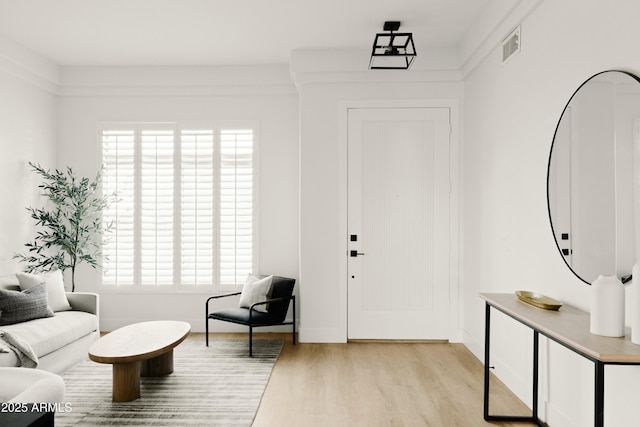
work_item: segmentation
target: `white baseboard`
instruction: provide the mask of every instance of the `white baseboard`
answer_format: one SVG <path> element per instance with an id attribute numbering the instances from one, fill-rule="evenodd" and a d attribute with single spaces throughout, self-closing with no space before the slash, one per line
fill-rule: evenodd
<path id="1" fill-rule="evenodd" d="M 449 342 L 454 343 L 463 343 L 464 341 L 464 331 L 460 329 L 456 329 L 451 332 L 451 334 L 449 340 Z"/>
<path id="2" fill-rule="evenodd" d="M 347 343 L 345 332 L 342 328 L 307 328 L 301 327 L 298 329 L 299 335 L 299 341 L 302 343 Z"/>
<path id="3" fill-rule="evenodd" d="M 477 342 L 471 335 L 467 333 L 467 331 L 462 330 L 461 335 L 462 333 L 462 343 L 482 362 L 484 362 L 484 346 Z"/>
<path id="4" fill-rule="evenodd" d="M 554 426 L 577 427 L 579 426 L 570 418 L 556 407 L 549 402 L 545 402 L 544 407 L 547 417 L 546 421 L 548 425 Z"/>

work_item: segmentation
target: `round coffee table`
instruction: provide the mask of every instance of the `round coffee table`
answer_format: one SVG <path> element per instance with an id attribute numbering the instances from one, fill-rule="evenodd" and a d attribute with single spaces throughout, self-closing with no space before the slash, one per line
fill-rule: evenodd
<path id="1" fill-rule="evenodd" d="M 183 341 L 189 334 L 191 327 L 189 323 L 180 321 L 151 321 L 132 324 L 109 333 L 97 340 L 89 349 L 89 358 L 95 362 L 113 365 L 113 402 L 126 402 L 134 400 L 140 397 L 140 376 L 152 377 L 168 375 L 173 372 L 173 349 Z"/>

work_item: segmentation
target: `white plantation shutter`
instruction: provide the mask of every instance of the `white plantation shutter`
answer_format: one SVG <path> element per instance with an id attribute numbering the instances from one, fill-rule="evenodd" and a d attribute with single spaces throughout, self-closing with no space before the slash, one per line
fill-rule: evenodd
<path id="1" fill-rule="evenodd" d="M 140 284 L 145 286 L 172 285 L 174 281 L 173 274 L 174 200 L 174 134 L 172 130 L 142 130 L 140 140 L 140 216 Z"/>
<path id="2" fill-rule="evenodd" d="M 117 191 L 118 201 L 103 211 L 104 224 L 111 224 L 111 233 L 105 234 L 102 247 L 104 258 L 102 263 L 103 269 L 103 285 L 130 285 L 134 283 L 134 192 L 135 170 L 135 130 L 126 130 L 118 131 L 104 130 L 102 136 L 103 168 L 102 186 L 104 194 L 112 194 Z"/>
<path id="3" fill-rule="evenodd" d="M 214 130 L 191 131 L 183 130 L 181 134 L 181 202 L 180 206 L 181 218 L 181 284 L 195 287 L 208 286 L 215 282 L 216 229 L 215 224 L 216 194 L 215 185 L 216 155 L 214 143 Z"/>
<path id="4" fill-rule="evenodd" d="M 213 126 L 205 128 L 175 130 L 175 126 L 149 125 L 131 127 L 111 125 L 111 129 L 102 131 L 102 150 L 105 170 L 103 184 L 104 193 L 117 191 L 119 201 L 104 212 L 105 220 L 113 222 L 113 231 L 102 245 L 108 259 L 103 264 L 103 285 L 124 289 L 161 290 L 202 290 L 225 289 L 242 284 L 253 268 L 255 239 L 254 130 L 252 126 L 217 129 Z"/>
<path id="5" fill-rule="evenodd" d="M 222 130 L 220 148 L 220 253 L 220 278 L 223 284 L 241 284 L 252 269 L 253 239 L 253 130 Z"/>

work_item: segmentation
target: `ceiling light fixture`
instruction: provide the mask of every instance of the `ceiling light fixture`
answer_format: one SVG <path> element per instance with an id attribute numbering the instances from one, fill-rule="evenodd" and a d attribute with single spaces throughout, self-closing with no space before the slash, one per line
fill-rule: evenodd
<path id="1" fill-rule="evenodd" d="M 412 35 L 412 33 L 394 33 L 400 28 L 400 21 L 385 21 L 383 29 L 389 33 L 377 33 L 374 41 L 372 53 L 369 65 L 369 69 L 408 69 L 411 65 L 416 57 L 416 53 Z"/>

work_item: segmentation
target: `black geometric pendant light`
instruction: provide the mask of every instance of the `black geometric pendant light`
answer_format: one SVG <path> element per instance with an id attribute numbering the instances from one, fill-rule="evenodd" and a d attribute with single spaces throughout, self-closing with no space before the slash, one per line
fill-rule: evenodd
<path id="1" fill-rule="evenodd" d="M 400 21 L 385 21 L 383 29 L 387 33 L 377 33 L 373 45 L 372 53 L 369 65 L 369 69 L 408 69 L 411 65 L 416 57 L 416 53 L 412 35 L 412 33 L 396 33 L 400 26 Z"/>

